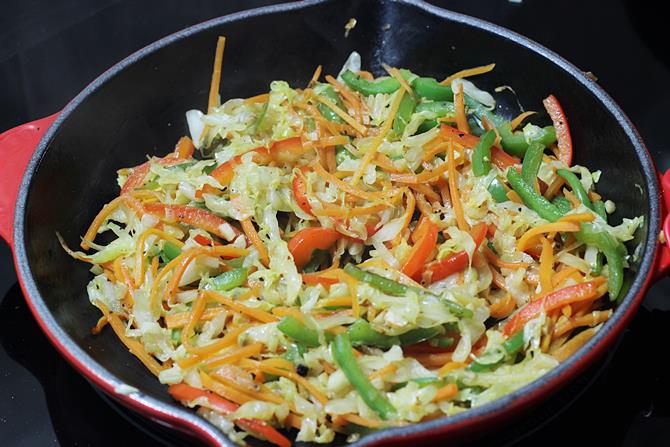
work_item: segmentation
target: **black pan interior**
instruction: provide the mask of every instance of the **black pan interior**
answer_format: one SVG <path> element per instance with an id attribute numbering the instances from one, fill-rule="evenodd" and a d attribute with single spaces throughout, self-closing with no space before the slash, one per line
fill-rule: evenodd
<path id="1" fill-rule="evenodd" d="M 193 108 L 205 109 L 216 39 L 220 34 L 227 37 L 221 88 L 221 98 L 246 97 L 267 91 L 270 80 L 283 79 L 295 86 L 305 86 L 318 63 L 324 65 L 324 72 L 335 74 L 352 50 L 361 53 L 364 68 L 381 75 L 382 63 L 409 68 L 418 73 L 442 78 L 462 68 L 496 62 L 496 70 L 475 80 L 479 86 L 492 92 L 496 86 L 510 85 L 517 96 L 508 90 L 494 94 L 506 116 L 518 114 L 520 102 L 526 109 L 541 112 L 532 120 L 540 125 L 549 123 L 540 101 L 552 92 L 560 99 L 570 121 L 577 163 L 604 171 L 597 189 L 617 203 L 615 222 L 626 216 L 650 215 L 648 180 L 641 166 L 642 158 L 614 117 L 585 86 L 546 58 L 509 39 L 462 23 L 447 21 L 420 8 L 400 2 L 363 0 L 350 2 L 329 1 L 293 11 L 251 15 L 243 20 L 207 25 L 173 38 L 170 44 L 157 44 L 155 49 L 88 88 L 88 94 L 78 97 L 50 141 L 32 177 L 25 208 L 23 230 L 26 256 L 39 295 L 69 338 L 102 366 L 123 381 L 165 402 L 171 402 L 163 386 L 134 359 L 109 329 L 97 337 L 89 334 L 100 313 L 89 304 L 84 288 L 91 277 L 85 264 L 74 261 L 62 251 L 54 234 L 57 230 L 73 248 L 101 206 L 118 195 L 115 170 L 144 162 L 146 155 L 162 155 L 169 152 L 178 138 L 187 133 L 184 112 Z M 358 20 L 355 28 L 346 39 L 343 26 L 351 16 Z M 647 225 L 639 233 L 640 240 L 646 240 Z"/>

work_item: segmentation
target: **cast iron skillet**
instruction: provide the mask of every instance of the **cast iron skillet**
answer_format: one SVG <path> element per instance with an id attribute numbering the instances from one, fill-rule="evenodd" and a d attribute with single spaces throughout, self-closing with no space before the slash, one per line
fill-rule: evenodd
<path id="1" fill-rule="evenodd" d="M 101 206 L 117 195 L 116 169 L 141 163 L 147 155 L 166 154 L 180 135 L 186 134 L 184 111 L 205 107 L 216 37 L 227 36 L 221 98 L 244 97 L 266 91 L 270 80 L 283 79 L 296 86 L 306 85 L 316 64 L 323 64 L 325 73 L 335 73 L 352 50 L 360 51 L 366 68 L 380 74 L 382 62 L 441 78 L 461 68 L 497 61 L 496 71 L 476 79 L 481 87 L 492 92 L 495 86 L 510 85 L 517 91 L 520 103 L 538 111 L 542 99 L 552 92 L 558 97 L 567 113 L 575 146 L 575 162 L 604 172 L 598 188 L 618 204 L 614 222 L 625 216 L 644 215 L 645 221 L 634 244 L 642 244 L 639 260 L 628 275 L 629 288 L 613 317 L 578 353 L 545 376 L 506 397 L 453 417 L 377 432 L 361 439 L 359 445 L 396 444 L 438 438 L 454 440 L 487 430 L 530 408 L 571 380 L 608 349 L 632 317 L 653 277 L 663 274 L 670 263 L 669 250 L 657 242 L 664 208 L 654 165 L 639 135 L 612 99 L 578 69 L 545 48 L 517 34 L 486 22 L 436 8 L 417 0 L 357 0 L 349 1 L 311 0 L 252 10 L 208 21 L 165 38 L 128 57 L 93 82 L 57 115 L 16 128 L 0 136 L 3 160 L 0 170 L 0 232 L 13 245 L 16 266 L 26 299 L 39 324 L 62 354 L 89 380 L 123 404 L 148 417 L 187 432 L 209 445 L 231 445 L 222 433 L 189 410 L 175 403 L 155 378 L 124 347 L 109 330 L 97 337 L 89 334 L 100 313 L 89 304 L 84 288 L 91 277 L 85 265 L 66 256 L 53 234 L 58 230 L 73 247 Z M 498 94 L 499 110 L 511 117 L 519 112 L 516 98 L 510 92 Z M 346 39 L 343 35 L 343 25 L 353 16 L 359 23 Z M 670 185 L 670 175 L 662 183 Z"/>

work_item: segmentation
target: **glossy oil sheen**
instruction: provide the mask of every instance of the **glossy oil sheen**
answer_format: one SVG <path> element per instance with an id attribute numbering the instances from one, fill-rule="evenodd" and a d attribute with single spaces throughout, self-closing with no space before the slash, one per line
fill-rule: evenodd
<path id="1" fill-rule="evenodd" d="M 559 68 L 554 56 L 538 46 L 535 53 L 516 41 L 520 36 L 460 15 L 449 16 L 435 9 L 406 2 L 361 0 L 348 2 L 312 2 L 300 8 L 280 6 L 199 25 L 139 52 L 87 88 L 66 110 L 33 161 L 24 184 L 17 211 L 16 245 L 19 267 L 38 313 L 47 315 L 46 325 L 64 337 L 69 350 L 96 367 L 101 375 L 114 378 L 142 390 L 148 402 L 181 414 L 185 411 L 174 404 L 164 388 L 126 349 L 109 329 L 95 337 L 89 331 L 100 315 L 89 303 L 85 289 L 91 277 L 86 265 L 67 257 L 54 237 L 57 230 L 73 248 L 101 206 L 118 195 L 116 169 L 141 164 L 149 154 L 161 156 L 171 151 L 178 138 L 187 133 L 184 111 L 194 108 L 206 108 L 216 37 L 224 34 L 227 39 L 221 85 L 221 98 L 246 97 L 268 91 L 270 80 L 283 79 L 295 87 L 305 86 L 318 63 L 323 65 L 325 73 L 335 74 L 353 49 L 361 54 L 364 68 L 382 75 L 381 63 L 408 68 L 419 74 L 443 78 L 460 69 L 495 62 L 496 70 L 476 79 L 477 85 L 489 92 L 502 85 L 511 85 L 519 97 L 507 91 L 495 95 L 500 113 L 512 118 L 519 113 L 518 101 L 528 109 L 541 111 L 532 121 L 537 124 L 550 124 L 540 102 L 552 92 L 560 100 L 569 120 L 576 152 L 574 162 L 604 172 L 597 189 L 616 202 L 615 224 L 623 216 L 646 216 L 646 225 L 639 233 L 637 242 L 647 242 L 640 268 L 632 288 L 609 327 L 614 327 L 634 300 L 651 265 L 654 249 L 653 236 L 658 230 L 657 188 L 649 156 L 632 128 L 609 98 L 590 89 L 587 81 L 566 64 Z M 464 432 L 482 428 L 468 425 L 469 418 L 503 411 L 513 400 L 550 380 L 549 376 L 498 403 L 452 418 L 397 430 L 397 436 L 414 436 L 423 429 L 440 431 L 457 422 Z M 359 24 L 345 39 L 343 25 L 352 16 Z M 551 374 L 567 379 L 567 367 Z M 365 439 L 383 441 L 383 432 Z M 600 338 L 585 347 L 590 350 Z"/>

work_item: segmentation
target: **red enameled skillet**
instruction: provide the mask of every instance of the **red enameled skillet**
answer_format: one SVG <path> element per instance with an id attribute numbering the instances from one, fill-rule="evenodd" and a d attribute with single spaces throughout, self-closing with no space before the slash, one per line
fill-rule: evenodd
<path id="1" fill-rule="evenodd" d="M 306 84 L 317 64 L 323 64 L 325 73 L 335 73 L 352 50 L 360 51 L 365 67 L 379 74 L 382 62 L 440 78 L 462 68 L 497 62 L 495 71 L 476 80 L 481 87 L 490 91 L 501 85 L 512 85 L 521 104 L 538 109 L 542 99 L 552 92 L 560 99 L 570 123 L 576 163 L 604 171 L 598 189 L 618 204 L 614 222 L 625 216 L 644 216 L 644 224 L 628 250 L 640 244 L 639 256 L 627 278 L 627 291 L 615 313 L 594 338 L 563 364 L 538 380 L 497 401 L 453 417 L 377 432 L 360 439 L 359 445 L 422 443 L 436 439 L 458 440 L 497 427 L 555 393 L 608 350 L 632 318 L 651 282 L 665 273 L 670 265 L 670 249 L 658 240 L 662 228 L 670 230 L 670 219 L 666 219 L 670 186 L 670 173 L 660 177 L 637 131 L 612 99 L 580 70 L 547 49 L 515 33 L 480 20 L 436 8 L 417 0 L 312 0 L 257 9 L 211 20 L 167 37 L 126 58 L 96 79 L 59 113 L 0 134 L 0 234 L 12 246 L 19 279 L 27 301 L 40 326 L 60 352 L 93 384 L 136 412 L 187 433 L 209 445 L 231 445 L 220 431 L 171 399 L 166 390 L 108 331 L 93 337 L 89 331 L 99 316 L 86 297 L 85 287 L 90 277 L 86 266 L 69 258 L 57 244 L 56 230 L 73 246 L 102 205 L 118 194 L 115 179 L 117 168 L 141 164 L 146 154 L 163 156 L 186 131 L 184 111 L 206 106 L 213 51 L 219 34 L 227 37 L 221 98 L 252 96 L 266 90 L 270 80 L 283 79 L 298 86 Z M 509 92 L 496 94 L 499 112 L 511 117 L 519 113 L 517 99 Z M 345 39 L 342 26 L 352 17 L 357 18 L 357 27 Z"/>

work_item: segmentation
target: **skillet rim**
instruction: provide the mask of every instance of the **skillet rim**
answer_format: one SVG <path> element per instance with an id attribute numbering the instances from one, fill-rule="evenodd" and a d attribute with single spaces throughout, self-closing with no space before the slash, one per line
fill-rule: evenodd
<path id="1" fill-rule="evenodd" d="M 385 429 L 362 438 L 356 445 L 376 445 L 386 441 L 401 440 L 406 441 L 422 437 L 434 436 L 492 421 L 501 416 L 508 417 L 561 387 L 579 374 L 609 348 L 635 313 L 652 278 L 652 270 L 657 254 L 657 237 L 660 227 L 660 203 L 653 199 L 660 197 L 657 174 L 653 161 L 634 125 L 606 92 L 579 69 L 549 49 L 515 32 L 483 20 L 437 7 L 420 0 L 381 0 L 420 9 L 444 21 L 459 23 L 510 41 L 546 59 L 575 80 L 606 109 L 625 133 L 637 156 L 646 179 L 645 186 L 649 198 L 648 209 L 648 230 L 638 272 L 628 292 L 612 316 L 594 337 L 565 362 L 534 381 L 508 395 L 457 415 L 402 427 Z M 79 105 L 116 75 L 131 65 L 157 50 L 205 30 L 224 24 L 258 16 L 289 12 L 333 2 L 337 0 L 305 0 L 252 9 L 208 20 L 164 37 L 137 51 L 108 69 L 78 94 L 63 110 L 39 143 L 24 174 L 16 201 L 14 225 L 14 254 L 19 280 L 30 309 L 51 342 L 78 371 L 117 400 L 150 418 L 163 420 L 204 440 L 221 445 L 234 445 L 213 425 L 177 403 L 165 403 L 142 392 L 122 394 L 115 391 L 123 382 L 93 359 L 68 336 L 48 309 L 38 289 L 29 264 L 24 236 L 26 206 L 32 180 L 44 155 L 60 126 Z"/>

